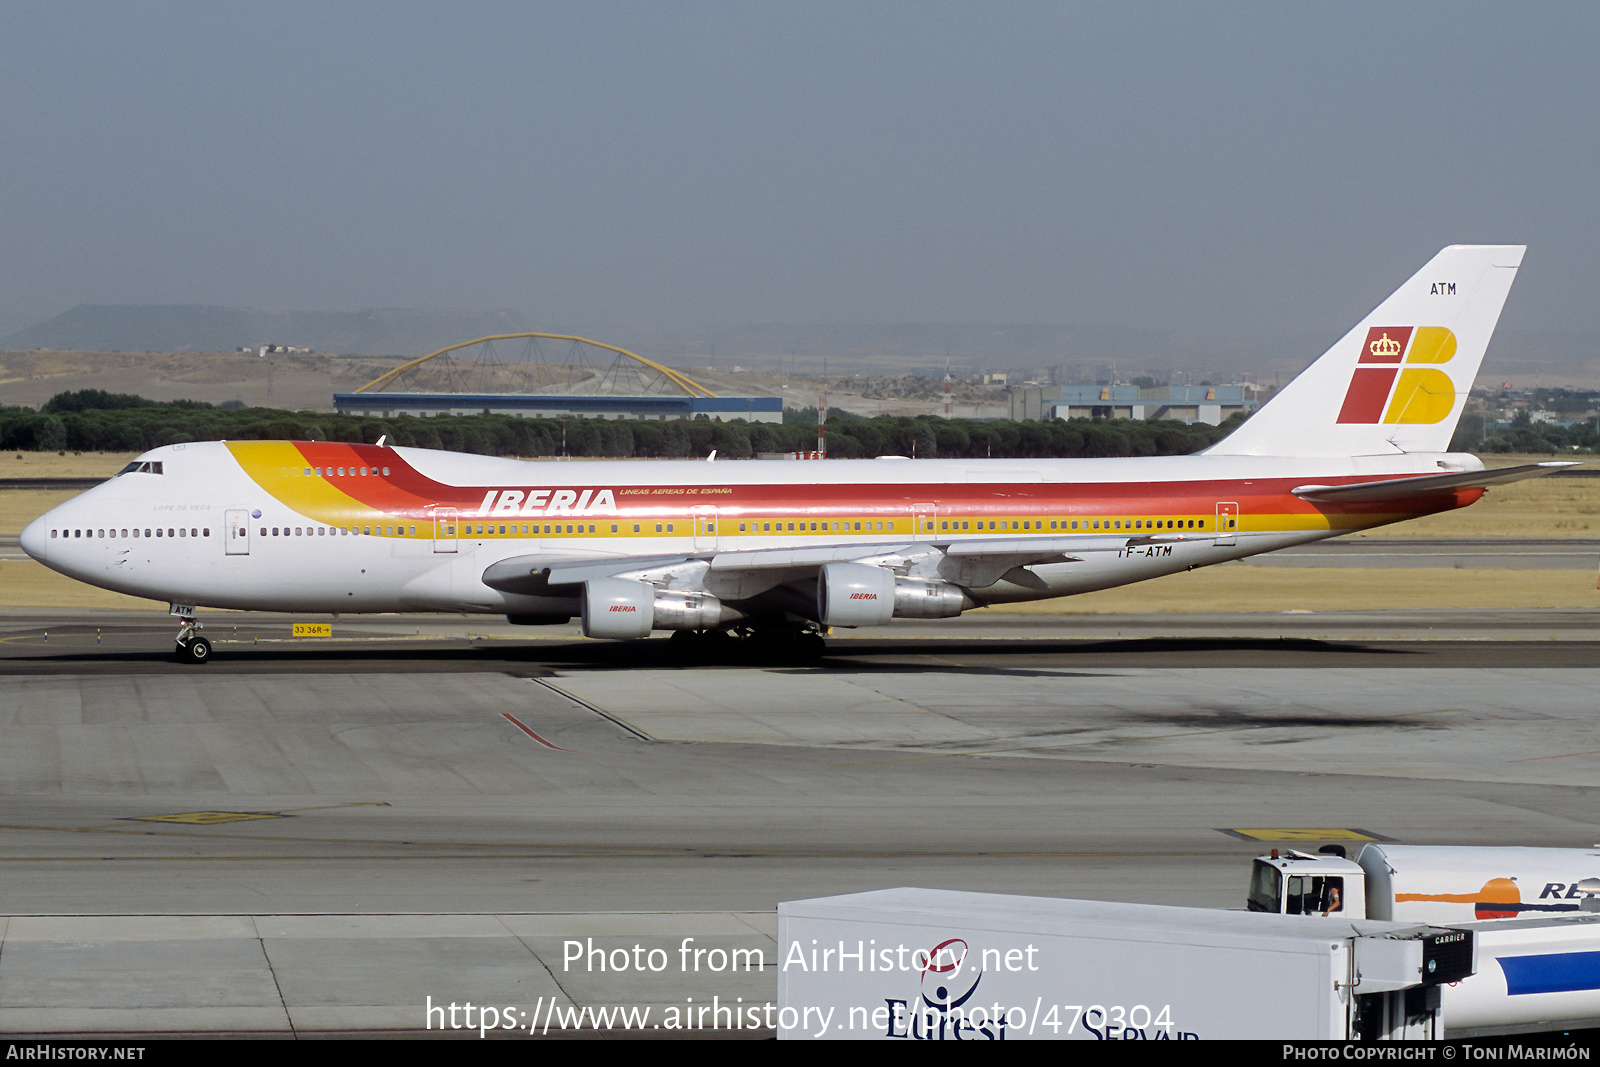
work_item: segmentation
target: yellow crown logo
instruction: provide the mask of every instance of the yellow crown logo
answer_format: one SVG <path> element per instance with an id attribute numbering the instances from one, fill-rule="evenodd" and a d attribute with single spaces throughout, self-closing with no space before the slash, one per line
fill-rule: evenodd
<path id="1" fill-rule="evenodd" d="M 1397 357 L 1401 352 L 1401 343 L 1391 340 L 1386 333 L 1370 344 L 1369 351 L 1376 357 Z"/>

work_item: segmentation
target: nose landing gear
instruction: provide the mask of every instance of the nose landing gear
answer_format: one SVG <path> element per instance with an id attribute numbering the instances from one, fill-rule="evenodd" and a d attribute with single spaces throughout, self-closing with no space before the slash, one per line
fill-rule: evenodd
<path id="1" fill-rule="evenodd" d="M 174 605 L 173 613 L 180 617 L 180 629 L 177 635 L 174 657 L 179 663 L 202 664 L 209 662 L 212 651 L 211 643 L 199 634 L 200 625 L 196 622 L 191 609 L 189 614 L 180 614 Z"/>

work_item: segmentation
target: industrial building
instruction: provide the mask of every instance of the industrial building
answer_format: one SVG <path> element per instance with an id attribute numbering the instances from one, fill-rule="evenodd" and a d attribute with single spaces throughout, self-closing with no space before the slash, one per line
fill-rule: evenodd
<path id="1" fill-rule="evenodd" d="M 1011 419 L 1040 421 L 1050 419 L 1087 418 L 1118 419 L 1167 419 L 1218 426 L 1235 413 L 1252 411 L 1257 404 L 1252 391 L 1242 384 L 1209 386 L 1164 385 L 1145 389 L 1131 385 L 1081 385 L 1017 387 L 1009 392 Z"/>

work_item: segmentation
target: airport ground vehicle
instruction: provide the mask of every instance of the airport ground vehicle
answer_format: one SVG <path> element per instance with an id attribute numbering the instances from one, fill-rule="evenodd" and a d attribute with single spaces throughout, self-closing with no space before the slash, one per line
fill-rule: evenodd
<path id="1" fill-rule="evenodd" d="M 1600 1016 L 1600 914 L 1587 913 L 1443 924 L 1386 921 L 1343 916 L 1287 915 L 918 889 L 896 889 L 779 904 L 779 1037 L 935 1040 L 1095 1039 L 1417 1039 L 1466 1036 L 1495 1027 L 1534 1031 L 1593 1025 Z"/>
<path id="2" fill-rule="evenodd" d="M 1442 1036 L 1440 985 L 1468 977 L 1474 969 L 1475 935 L 1469 931 L 1392 923 L 1133 904 L 917 889 L 895 889 L 779 904 L 779 1038 L 955 1040 L 1081 1039 L 1102 1040 L 1432 1038 Z"/>
<path id="3" fill-rule="evenodd" d="M 1565 463 L 1540 463 L 1487 471 L 1475 456 L 1445 451 L 1523 255 L 1522 246 L 1447 247 L 1227 438 L 1197 455 L 1065 460 L 874 460 L 768 463 L 622 461 L 600 464 L 530 462 L 408 448 L 316 442 L 219 442 L 169 445 L 140 457 L 118 476 L 43 515 L 23 530 L 20 546 L 35 559 L 80 581 L 173 605 L 179 659 L 204 663 L 211 649 L 195 623 L 197 606 L 283 612 L 458 612 L 498 614 L 529 625 L 579 617 L 587 637 L 636 640 L 664 630 L 689 647 L 708 634 L 727 634 L 812 656 L 821 650 L 820 628 L 882 626 L 896 618 L 945 619 L 977 606 L 1063 596 L 1121 585 L 1469 505 L 1490 486 L 1550 473 Z"/>
<path id="4" fill-rule="evenodd" d="M 1292 915 L 1341 915 L 1350 919 L 1372 919 L 1443 924 L 1578 913 L 1589 896 L 1593 907 L 1600 907 L 1600 849 L 1410 845 L 1367 843 L 1351 861 L 1339 845 L 1316 855 L 1287 849 L 1254 860 L 1246 906 L 1252 911 Z"/>

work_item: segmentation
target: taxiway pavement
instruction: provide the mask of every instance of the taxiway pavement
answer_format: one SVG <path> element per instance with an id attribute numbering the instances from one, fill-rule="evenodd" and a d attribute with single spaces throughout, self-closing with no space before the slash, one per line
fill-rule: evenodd
<path id="1" fill-rule="evenodd" d="M 429 1000 L 516 1008 L 648 1006 L 656 1023 L 690 1004 L 767 1001 L 775 991 L 777 901 L 902 885 L 1237 908 L 1253 854 L 1273 845 L 1380 837 L 1409 842 L 1585 846 L 1600 839 L 1600 610 L 1132 617 L 988 616 L 833 639 L 822 662 L 679 664 L 663 640 L 622 646 L 463 618 L 339 620 L 332 639 L 291 640 L 284 618 L 219 612 L 206 617 L 217 655 L 203 668 L 170 661 L 172 622 L 157 612 L 87 618 L 57 611 L 6 612 L 0 624 L 0 1031 L 11 1033 L 371 1033 L 421 1030 Z M 569 942 L 671 955 L 664 971 L 596 971 L 568 962 Z M 764 952 L 754 970 L 684 970 L 675 954 L 688 937 L 692 948 Z"/>

